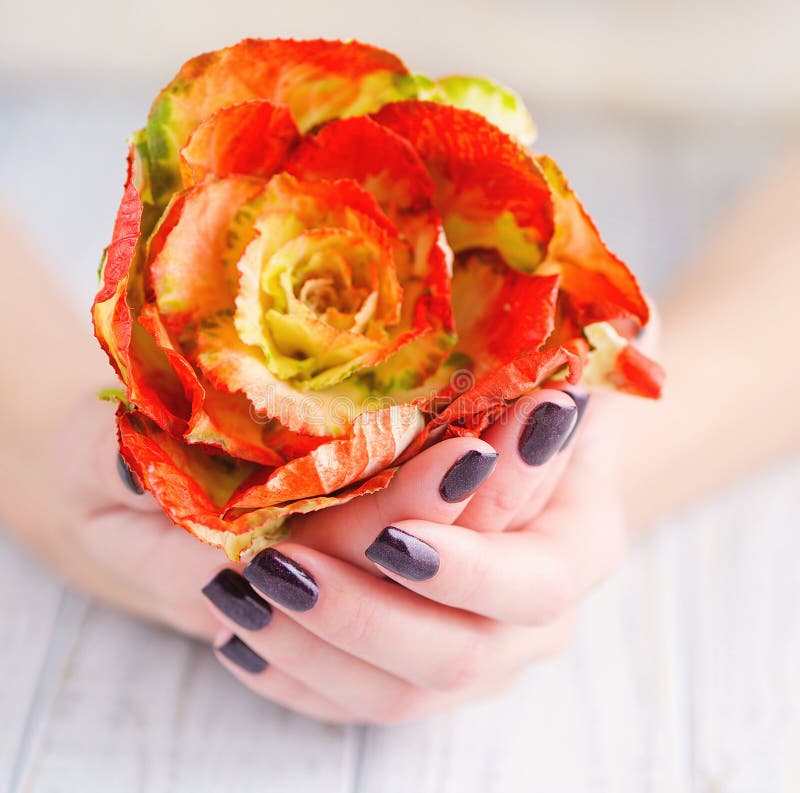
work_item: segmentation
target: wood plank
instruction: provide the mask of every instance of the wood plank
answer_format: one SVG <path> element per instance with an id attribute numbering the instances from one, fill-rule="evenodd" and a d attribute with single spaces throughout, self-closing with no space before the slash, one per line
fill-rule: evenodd
<path id="1" fill-rule="evenodd" d="M 278 779 L 282 788 L 313 791 L 348 791 L 353 770 L 353 729 L 323 726 L 252 696 L 220 667 L 207 647 L 93 604 L 86 610 L 75 644 L 58 668 L 56 692 L 41 713 L 37 751 L 27 765 L 19 789 L 35 791 L 67 790 L 106 791 L 110 780 L 118 791 L 225 791 L 268 787 Z"/>
<path id="2" fill-rule="evenodd" d="M 724 500 L 710 505 L 693 515 L 687 529 L 694 561 L 691 571 L 692 608 L 686 612 L 691 625 L 688 646 L 693 654 L 695 679 L 693 701 L 695 780 L 697 791 L 796 793 L 800 788 L 800 576 L 798 565 L 800 546 L 800 502 L 797 497 L 800 468 L 800 459 L 763 473 L 753 484 L 732 490 Z"/>
<path id="3" fill-rule="evenodd" d="M 9 789 L 16 770 L 17 761 L 27 753 L 35 731 L 36 705 L 41 692 L 39 686 L 40 674 L 46 664 L 64 594 L 62 585 L 47 571 L 38 566 L 4 536 L 0 526 L 0 649 L 0 757 L 0 788 Z"/>

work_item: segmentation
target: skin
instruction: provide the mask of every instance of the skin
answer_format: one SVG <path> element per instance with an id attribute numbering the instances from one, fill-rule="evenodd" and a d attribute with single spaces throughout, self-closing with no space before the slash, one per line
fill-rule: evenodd
<path id="1" fill-rule="evenodd" d="M 113 379 L 84 321 L 75 318 L 1 212 L 0 248 L 3 252 L 0 325 L 4 338 L 24 341 L 2 345 L 2 371 L 19 375 L 0 379 L 0 474 L 0 517 L 22 543 L 91 595 L 219 646 L 234 633 L 270 662 L 265 672 L 250 675 L 220 656 L 221 663 L 256 694 L 325 721 L 393 723 L 410 719 L 507 688 L 527 663 L 562 649 L 569 639 L 583 595 L 621 563 L 626 542 L 625 509 L 638 529 L 749 471 L 800 447 L 800 416 L 787 396 L 798 392 L 800 371 L 786 362 L 792 351 L 769 340 L 793 340 L 792 297 L 800 293 L 800 239 L 791 208 L 800 205 L 800 155 L 747 198 L 700 255 L 663 310 L 661 359 L 671 375 L 664 400 L 656 404 L 610 395 L 595 395 L 575 439 L 543 467 L 529 468 L 518 455 L 517 444 L 526 415 L 544 400 L 570 404 L 567 394 L 542 390 L 519 401 L 509 422 L 490 428 L 482 439 L 456 439 L 440 443 L 406 464 L 388 490 L 294 522 L 292 539 L 279 549 L 314 576 L 321 594 L 309 612 L 291 612 L 274 603 L 273 621 L 259 631 L 243 631 L 199 594 L 224 561 L 222 555 L 171 526 L 148 494 L 136 496 L 124 487 L 116 473 L 112 407 L 89 396 Z M 380 568 L 363 555 L 368 545 L 390 523 L 430 544 L 441 558 L 439 573 L 427 581 L 410 581 Z M 500 453 L 492 476 L 466 501 L 448 505 L 438 494 L 439 483 L 451 464 L 469 448 Z M 702 389 L 708 381 L 725 388 Z M 614 462 L 618 443 L 623 463 Z M 767 399 L 770 420 L 762 420 Z"/>

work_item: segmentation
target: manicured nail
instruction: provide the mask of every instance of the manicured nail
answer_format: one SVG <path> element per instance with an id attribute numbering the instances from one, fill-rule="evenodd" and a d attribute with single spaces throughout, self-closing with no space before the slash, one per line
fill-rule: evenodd
<path id="1" fill-rule="evenodd" d="M 261 592 L 271 599 L 291 610 L 298 611 L 307 611 L 316 604 L 319 594 L 319 588 L 311 575 L 296 563 L 274 548 L 268 548 L 257 555 L 244 570 L 244 577 Z"/>
<path id="2" fill-rule="evenodd" d="M 561 448 L 573 427 L 577 411 L 576 406 L 572 405 L 566 407 L 550 402 L 546 402 L 539 405 L 529 416 L 520 438 L 518 448 L 521 457 L 528 465 L 537 466 L 544 464 Z"/>
<path id="3" fill-rule="evenodd" d="M 137 495 L 143 495 L 144 489 L 138 476 L 133 472 L 124 459 L 118 452 L 117 459 L 117 468 L 120 478 L 127 488 Z"/>
<path id="4" fill-rule="evenodd" d="M 391 571 L 410 580 L 421 581 L 432 578 L 438 571 L 440 564 L 440 559 L 436 550 L 425 542 L 393 526 L 388 526 L 382 531 L 371 545 L 366 549 L 365 554 L 370 560 Z"/>
<path id="5" fill-rule="evenodd" d="M 255 652 L 237 636 L 233 635 L 227 642 L 217 648 L 217 651 L 229 660 L 249 673 L 256 674 L 263 672 L 268 667 L 268 662 Z"/>
<path id="6" fill-rule="evenodd" d="M 573 438 L 580 424 L 586 409 L 589 402 L 590 396 L 589 392 L 582 390 L 571 390 L 565 389 L 565 392 L 572 398 L 576 405 L 577 411 L 577 417 L 572 429 L 570 430 L 561 447 L 561 450 L 565 449 L 569 444 Z"/>
<path id="7" fill-rule="evenodd" d="M 488 453 L 480 452 L 476 450 L 470 450 L 460 457 L 451 467 L 442 479 L 439 489 L 441 497 L 450 504 L 462 501 L 475 491 L 487 478 L 494 469 L 498 456 L 496 452 Z"/>
<path id="8" fill-rule="evenodd" d="M 222 570 L 210 581 L 203 587 L 202 592 L 219 610 L 239 625 L 248 630 L 258 630 L 265 627 L 270 622 L 272 615 L 272 607 L 255 592 L 246 579 L 233 570 L 227 568 Z"/>

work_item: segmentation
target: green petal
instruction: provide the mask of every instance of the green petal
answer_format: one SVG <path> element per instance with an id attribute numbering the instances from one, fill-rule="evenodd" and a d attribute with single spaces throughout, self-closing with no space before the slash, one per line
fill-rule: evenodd
<path id="1" fill-rule="evenodd" d="M 526 146 L 530 146 L 536 138 L 536 130 L 535 125 L 520 96 L 512 90 L 502 85 L 480 76 L 454 75 L 434 81 L 422 75 L 413 74 L 403 78 L 400 90 L 404 94 L 403 98 L 437 102 L 479 113 L 496 126 Z"/>

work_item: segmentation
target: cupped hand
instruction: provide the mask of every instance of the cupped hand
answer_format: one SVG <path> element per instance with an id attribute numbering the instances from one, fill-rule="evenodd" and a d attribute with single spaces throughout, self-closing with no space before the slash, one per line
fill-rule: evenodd
<path id="1" fill-rule="evenodd" d="M 613 451 L 612 396 L 594 397 L 587 408 L 585 396 L 544 389 L 519 400 L 481 439 L 455 438 L 437 444 L 403 465 L 388 489 L 293 521 L 291 539 L 262 552 L 248 565 L 220 565 L 220 555 L 172 526 L 147 494 L 135 494 L 137 482 L 124 467 L 117 474 L 110 417 L 102 406 L 85 406 L 77 415 L 64 447 L 87 455 L 72 467 L 65 496 L 71 513 L 69 522 L 83 553 L 82 585 L 124 607 L 213 642 L 220 661 L 252 691 L 302 713 L 328 721 L 390 723 L 403 721 L 506 688 L 526 665 L 563 647 L 570 637 L 581 596 L 620 563 L 625 543 Z M 91 480 L 78 468 L 91 463 L 98 476 Z"/>

